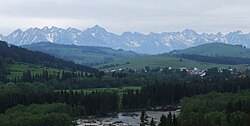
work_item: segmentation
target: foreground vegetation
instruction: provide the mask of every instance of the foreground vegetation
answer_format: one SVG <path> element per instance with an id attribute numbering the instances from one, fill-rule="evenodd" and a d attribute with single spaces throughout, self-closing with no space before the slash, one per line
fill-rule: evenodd
<path id="1" fill-rule="evenodd" d="M 181 112 L 178 117 L 170 112 L 168 115 L 162 115 L 158 124 L 158 126 L 249 126 L 250 122 L 250 107 L 249 109 L 250 103 L 250 91 L 248 90 L 246 91 L 242 91 L 235 93 L 222 93 L 212 92 L 204 95 L 200 95 L 187 98 L 187 97 L 181 100 Z M 140 118 L 141 122 L 140 126 L 146 126 L 146 124 L 152 126 L 156 126 L 156 123 L 153 118 L 149 120 L 145 112 L 143 111 Z"/>
<path id="2" fill-rule="evenodd" d="M 15 107 L 9 109 L 4 112 L 6 113 L 0 114 L 0 125 L 3 126 L 72 126 L 75 124 L 72 122 L 72 118 L 67 114 L 67 108 L 66 104 L 56 103 L 58 104 L 33 104 L 29 106 L 19 105 Z"/>
<path id="3" fill-rule="evenodd" d="M 244 92 L 232 93 L 217 93 L 215 92 L 204 95 L 195 96 L 190 98 L 184 98 L 181 102 L 182 110 L 180 115 L 179 116 L 179 121 L 181 126 L 235 126 L 249 126 L 250 122 L 250 91 L 242 91 Z"/>

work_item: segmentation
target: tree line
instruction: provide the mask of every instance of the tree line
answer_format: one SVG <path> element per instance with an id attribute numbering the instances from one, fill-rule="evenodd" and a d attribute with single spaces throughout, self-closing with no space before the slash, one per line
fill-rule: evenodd
<path id="1" fill-rule="evenodd" d="M 75 116 L 98 115 L 104 115 L 108 113 L 117 111 L 119 106 L 118 105 L 119 97 L 117 93 L 118 92 L 93 92 L 89 93 L 73 91 L 68 91 L 64 90 L 60 91 L 55 91 L 51 88 L 46 85 L 39 83 L 30 84 L 28 83 L 20 83 L 16 84 L 12 84 L 0 85 L 0 112 L 4 112 L 7 109 L 15 106 L 20 104 L 25 105 L 37 104 L 50 103 L 64 103 L 68 105 L 71 110 L 70 113 L 71 116 Z"/>
<path id="2" fill-rule="evenodd" d="M 180 55 L 175 55 L 175 56 L 183 58 L 192 60 L 202 62 L 212 63 L 221 64 L 227 64 L 231 65 L 244 64 L 250 64 L 250 58 L 235 57 L 217 56 L 206 56 L 194 54 L 178 54 Z"/>
<path id="3" fill-rule="evenodd" d="M 76 89 L 89 88 L 110 87 L 131 86 L 140 86 L 145 84 L 145 80 L 142 78 L 133 77 L 133 75 L 128 75 L 125 73 L 117 73 L 107 74 L 101 71 L 100 72 L 90 73 L 79 72 L 69 71 L 62 71 L 55 73 L 51 73 L 46 70 L 41 71 L 41 73 L 33 73 L 29 70 L 25 71 L 24 71 L 22 75 L 17 77 L 1 80 L 0 78 L 0 81 L 7 83 L 8 82 L 15 82 L 13 83 L 26 82 L 32 83 L 37 82 L 41 82 L 54 87 L 54 88 L 58 90 L 65 89 Z M 5 77 L 9 74 L 4 74 L 6 75 Z"/>
<path id="4" fill-rule="evenodd" d="M 163 106 L 171 104 L 178 104 L 181 98 L 186 97 L 190 97 L 196 95 L 204 94 L 215 91 L 220 92 L 231 92 L 235 93 L 242 90 L 249 89 L 250 89 L 250 79 L 249 77 L 241 78 L 234 78 L 236 77 L 228 78 L 222 78 L 219 76 L 212 75 L 202 79 L 198 78 L 189 78 L 189 80 L 178 80 L 170 81 L 164 82 L 166 81 L 160 82 L 156 81 L 154 84 L 143 86 L 141 90 L 131 91 L 127 91 L 127 92 L 123 94 L 122 102 L 123 108 L 127 109 L 148 108 L 154 106 Z"/>
<path id="5" fill-rule="evenodd" d="M 7 69 L 7 65 L 3 58 L 0 57 L 0 81 L 5 82 L 7 81 L 7 74 L 8 70 Z"/>
<path id="6" fill-rule="evenodd" d="M 159 123 L 155 122 L 154 118 L 151 118 L 151 121 L 149 121 L 149 117 L 145 111 L 143 111 L 141 112 L 140 121 L 140 126 L 157 126 L 155 125 L 160 126 L 179 126 L 178 120 L 176 115 L 171 113 L 170 111 L 166 117 L 166 115 L 162 115 L 160 118 L 160 122 Z"/>

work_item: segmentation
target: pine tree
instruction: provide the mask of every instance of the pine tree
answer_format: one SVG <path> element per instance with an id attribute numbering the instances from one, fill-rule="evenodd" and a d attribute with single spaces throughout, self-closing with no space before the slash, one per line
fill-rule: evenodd
<path id="1" fill-rule="evenodd" d="M 160 122 L 158 126 L 167 126 L 167 117 L 164 115 L 162 115 L 160 119 Z"/>
<path id="2" fill-rule="evenodd" d="M 156 126 L 156 125 L 153 118 L 152 117 L 150 124 L 150 126 Z"/>
<path id="3" fill-rule="evenodd" d="M 167 126 L 173 126 L 172 117 L 172 115 L 170 111 L 167 117 Z"/>
<path id="4" fill-rule="evenodd" d="M 178 122 L 175 114 L 173 116 L 173 126 L 178 126 Z"/>
<path id="5" fill-rule="evenodd" d="M 141 122 L 140 126 L 143 126 L 148 125 L 148 118 L 147 120 L 148 117 L 145 112 L 146 111 L 142 111 L 141 116 L 140 118 Z"/>

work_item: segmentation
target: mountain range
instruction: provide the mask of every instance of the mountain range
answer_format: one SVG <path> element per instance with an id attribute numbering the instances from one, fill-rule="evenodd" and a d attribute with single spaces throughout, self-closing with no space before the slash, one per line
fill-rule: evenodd
<path id="1" fill-rule="evenodd" d="M 48 42 L 60 44 L 65 44 L 87 46 L 95 46 L 110 47 L 114 49 L 121 49 L 134 51 L 138 53 L 152 54 L 156 54 L 165 52 L 169 52 L 173 50 L 178 50 L 187 48 L 208 43 L 218 42 L 235 45 L 242 45 L 250 48 L 250 33 L 245 34 L 240 31 L 231 32 L 227 34 L 218 33 L 216 34 L 202 33 L 200 34 L 195 31 L 191 29 L 187 29 L 181 32 L 172 32 L 154 33 L 144 34 L 136 32 L 125 32 L 120 35 L 112 33 L 97 25 L 96 26 L 89 28 L 85 30 L 80 30 L 75 28 L 71 28 L 65 29 L 54 27 L 34 28 L 30 28 L 24 31 L 18 29 L 6 36 L 0 35 L 0 40 L 6 41 L 11 44 L 18 45 L 24 45 L 41 42 Z"/>

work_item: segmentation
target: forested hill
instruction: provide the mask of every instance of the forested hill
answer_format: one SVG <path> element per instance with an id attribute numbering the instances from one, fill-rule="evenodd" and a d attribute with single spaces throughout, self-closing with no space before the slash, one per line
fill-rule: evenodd
<path id="1" fill-rule="evenodd" d="M 42 66 L 55 68 L 62 69 L 68 69 L 76 71 L 76 70 L 86 72 L 95 72 L 99 70 L 93 68 L 77 64 L 74 63 L 69 61 L 65 61 L 61 59 L 55 57 L 48 54 L 36 51 L 30 51 L 26 49 L 16 46 L 12 45 L 8 45 L 6 42 L 2 41 L 0 41 L 0 57 L 5 58 L 9 58 L 18 62 L 23 62 L 27 63 L 40 65 Z"/>
<path id="2" fill-rule="evenodd" d="M 114 61 L 132 58 L 137 57 L 142 55 L 131 51 L 127 51 L 120 49 L 116 50 L 108 47 L 86 46 L 67 45 L 61 44 L 57 44 L 49 42 L 38 42 L 40 43 L 35 43 L 28 45 L 21 46 L 30 50 L 44 52 L 65 60 L 72 61 L 79 64 L 92 66 L 93 65 L 106 63 Z"/>
<path id="3" fill-rule="evenodd" d="M 237 57 L 246 58 L 250 58 L 250 49 L 243 47 L 245 46 L 237 45 L 232 45 L 221 43 L 207 43 L 209 44 L 205 44 L 193 47 L 187 49 L 174 51 L 173 51 L 169 53 L 176 54 L 192 54 L 196 55 L 211 56 L 231 57 Z"/>

